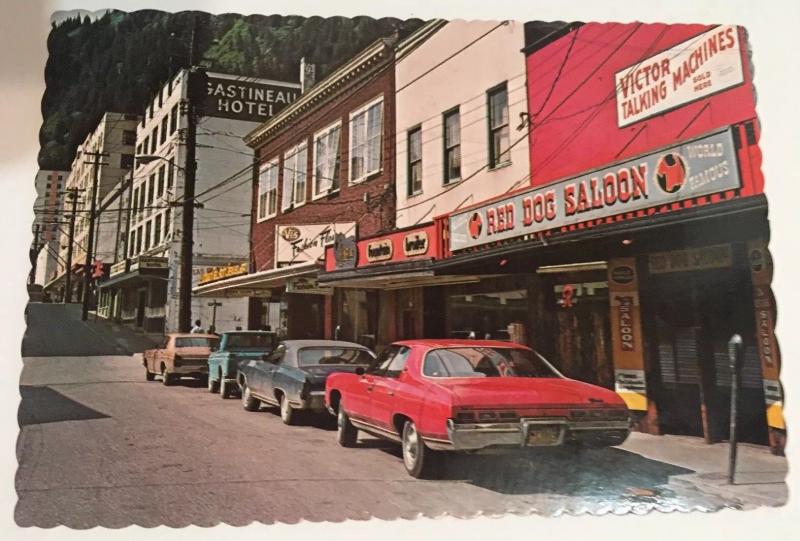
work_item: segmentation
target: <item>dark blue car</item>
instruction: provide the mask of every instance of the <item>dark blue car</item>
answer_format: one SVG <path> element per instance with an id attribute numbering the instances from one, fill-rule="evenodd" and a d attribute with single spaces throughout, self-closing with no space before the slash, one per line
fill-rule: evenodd
<path id="1" fill-rule="evenodd" d="M 357 343 L 325 340 L 285 340 L 264 360 L 252 359 L 240 365 L 238 379 L 244 410 L 257 411 L 262 402 L 268 405 L 279 406 L 283 422 L 289 425 L 294 424 L 295 413 L 301 410 L 327 414 L 324 402 L 325 382 L 328 375 L 335 372 L 353 372 L 360 367 L 366 368 L 374 359 L 374 354 L 367 348 Z"/>

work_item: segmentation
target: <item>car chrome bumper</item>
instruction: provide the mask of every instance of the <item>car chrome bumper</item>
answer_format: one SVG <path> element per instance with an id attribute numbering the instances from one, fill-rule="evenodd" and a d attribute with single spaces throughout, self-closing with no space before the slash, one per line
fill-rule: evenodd
<path id="1" fill-rule="evenodd" d="M 301 409 L 314 410 L 318 410 L 323 411 L 327 409 L 325 405 L 325 391 L 312 391 L 307 398 L 302 401 L 299 407 Z"/>
<path id="2" fill-rule="evenodd" d="M 447 427 L 448 441 L 429 438 L 425 438 L 425 442 L 428 447 L 438 450 L 473 451 L 489 448 L 517 448 L 524 447 L 557 446 L 569 442 L 583 442 L 609 446 L 621 444 L 627 437 L 630 431 L 630 420 L 612 421 L 579 421 L 575 422 L 557 419 L 523 419 L 516 423 L 455 424 L 452 420 L 448 420 Z M 541 440 L 535 438 L 536 431 L 547 431 L 547 437 Z"/>
<path id="3" fill-rule="evenodd" d="M 183 364 L 180 366 L 174 366 L 170 372 L 174 374 L 183 375 L 208 375 L 208 365 L 192 364 Z"/>

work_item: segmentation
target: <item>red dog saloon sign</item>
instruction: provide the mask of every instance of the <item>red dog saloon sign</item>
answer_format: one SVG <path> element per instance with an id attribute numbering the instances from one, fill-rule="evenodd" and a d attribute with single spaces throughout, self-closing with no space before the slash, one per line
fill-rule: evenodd
<path id="1" fill-rule="evenodd" d="M 682 200 L 738 188 L 740 181 L 732 136 L 729 129 L 610 166 L 603 169 L 549 185 L 518 193 L 513 196 L 449 216 L 451 250 L 458 250 L 618 214 L 676 202 Z"/>

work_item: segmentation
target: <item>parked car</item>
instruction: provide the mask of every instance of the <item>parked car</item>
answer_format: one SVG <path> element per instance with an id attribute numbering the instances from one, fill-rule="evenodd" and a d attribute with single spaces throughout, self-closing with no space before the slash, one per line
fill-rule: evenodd
<path id="1" fill-rule="evenodd" d="M 240 365 L 238 379 L 244 410 L 256 411 L 262 403 L 280 407 L 281 418 L 284 423 L 290 425 L 294 423 L 296 412 L 301 410 L 325 414 L 325 381 L 330 374 L 341 372 L 353 373 L 359 368 L 363 370 L 374 361 L 375 355 L 365 347 L 352 342 L 321 340 L 285 340 L 278 345 L 274 351 L 263 360 L 251 360 Z"/>
<path id="2" fill-rule="evenodd" d="M 208 390 L 213 393 L 219 391 L 221 398 L 229 398 L 234 390 L 238 390 L 237 382 L 238 368 L 240 364 L 249 360 L 260 359 L 272 352 L 275 348 L 278 341 L 276 333 L 269 331 L 237 331 L 221 333 L 219 348 L 212 351 L 208 358 Z"/>
<path id="3" fill-rule="evenodd" d="M 216 348 L 219 340 L 219 336 L 208 334 L 172 333 L 166 335 L 160 347 L 155 349 L 145 350 L 143 354 L 143 364 L 146 370 L 146 381 L 153 381 L 156 375 L 161 374 L 163 385 L 171 385 L 175 383 L 183 376 L 188 376 L 203 380 L 208 376 L 208 357 L 212 348 Z"/>
<path id="4" fill-rule="evenodd" d="M 629 412 L 623 400 L 613 391 L 564 377 L 543 357 L 529 348 L 515 343 L 496 341 L 443 339 L 403 341 L 389 345 L 365 371 L 333 374 L 327 379 L 325 401 L 330 411 L 337 416 L 337 439 L 343 447 L 356 445 L 358 430 L 402 444 L 404 468 L 414 477 L 425 477 L 434 473 L 441 451 L 484 452 L 503 452 L 529 447 L 554 446 L 572 443 L 599 446 L 619 445 L 627 438 L 630 428 Z"/>

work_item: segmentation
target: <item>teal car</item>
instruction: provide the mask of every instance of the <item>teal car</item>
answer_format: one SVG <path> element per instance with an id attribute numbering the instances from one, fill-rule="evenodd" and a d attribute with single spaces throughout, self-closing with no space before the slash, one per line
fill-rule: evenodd
<path id="1" fill-rule="evenodd" d="M 208 390 L 212 393 L 219 393 L 222 398 L 230 398 L 234 392 L 238 390 L 237 378 L 239 366 L 251 360 L 260 360 L 271 353 L 279 342 L 276 333 L 269 331 L 236 331 L 222 333 L 218 348 L 212 351 L 208 358 Z"/>

